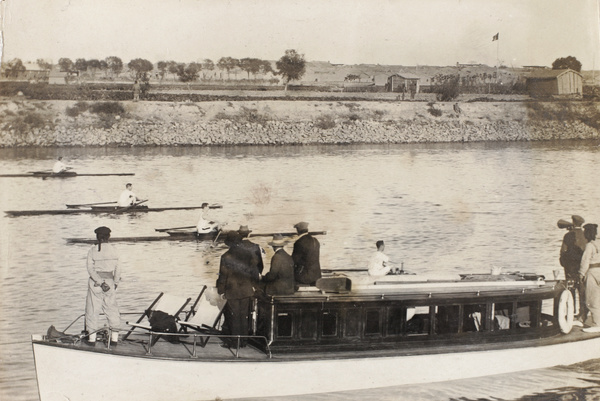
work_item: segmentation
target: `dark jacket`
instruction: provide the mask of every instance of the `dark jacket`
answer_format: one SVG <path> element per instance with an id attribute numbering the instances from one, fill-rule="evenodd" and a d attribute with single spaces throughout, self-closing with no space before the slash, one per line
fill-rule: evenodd
<path id="1" fill-rule="evenodd" d="M 224 294 L 226 299 L 239 299 L 253 297 L 259 278 L 259 274 L 255 267 L 251 263 L 251 255 L 244 250 L 242 246 L 238 245 L 232 245 L 229 250 L 222 255 L 220 263 L 219 276 L 216 283 L 217 289 L 219 294 Z"/>
<path id="2" fill-rule="evenodd" d="M 305 234 L 297 240 L 294 244 L 292 256 L 294 262 L 295 278 L 296 282 L 302 284 L 311 284 L 321 277 L 321 272 L 319 259 L 320 249 L 320 244 L 318 240 L 309 234 Z"/>
<path id="3" fill-rule="evenodd" d="M 263 282 L 266 282 L 265 293 L 268 295 L 289 295 L 293 294 L 295 290 L 294 273 L 294 262 L 291 256 L 283 249 L 279 249 L 274 255 L 271 260 L 270 270 L 263 278 Z"/>
<path id="4" fill-rule="evenodd" d="M 567 279 L 577 279 L 581 260 L 587 241 L 584 236 L 583 231 L 580 227 L 575 229 L 571 230 L 564 235 L 560 255 L 560 263 L 565 269 L 565 274 Z"/>
<path id="5" fill-rule="evenodd" d="M 262 256 L 262 251 L 259 245 L 254 243 L 247 239 L 243 239 L 242 242 L 242 246 L 248 253 L 252 255 L 252 263 L 257 269 L 258 273 L 262 274 L 264 268 Z"/>

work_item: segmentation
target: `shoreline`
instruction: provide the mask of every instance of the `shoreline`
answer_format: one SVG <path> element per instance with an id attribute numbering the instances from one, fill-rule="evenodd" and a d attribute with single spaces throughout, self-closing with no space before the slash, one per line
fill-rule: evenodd
<path id="1" fill-rule="evenodd" d="M 57 100 L 47 101 L 13 98 L 0 100 L 0 147 L 94 147 L 195 146 L 268 145 L 380 144 L 533 141 L 572 139 L 600 139 L 600 103 L 578 101 L 528 102 L 520 101 L 451 102 L 371 101 L 302 101 L 276 100 L 181 102 L 122 101 L 118 102 L 82 102 Z"/>

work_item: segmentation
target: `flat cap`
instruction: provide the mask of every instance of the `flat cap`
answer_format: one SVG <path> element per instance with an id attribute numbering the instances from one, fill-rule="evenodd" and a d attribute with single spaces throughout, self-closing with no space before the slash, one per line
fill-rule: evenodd
<path id="1" fill-rule="evenodd" d="M 110 228 L 109 228 L 105 226 L 102 226 L 97 228 L 93 231 L 98 235 L 101 236 L 105 236 L 110 235 L 111 231 Z"/>
<path id="2" fill-rule="evenodd" d="M 308 224 L 310 223 L 304 222 L 300 222 L 296 224 L 295 223 L 294 228 L 295 228 L 299 231 L 309 230 L 308 229 Z"/>

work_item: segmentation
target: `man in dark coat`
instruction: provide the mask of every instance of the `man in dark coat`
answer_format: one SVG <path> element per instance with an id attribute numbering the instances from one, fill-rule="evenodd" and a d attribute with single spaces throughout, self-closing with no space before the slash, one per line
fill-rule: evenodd
<path id="1" fill-rule="evenodd" d="M 254 243 L 248 239 L 249 234 L 253 231 L 246 226 L 240 226 L 238 232 L 242 239 L 242 245 L 245 250 L 252 255 L 252 263 L 256 268 L 259 274 L 262 274 L 264 268 L 263 259 L 263 255 L 264 251 L 258 244 Z"/>
<path id="2" fill-rule="evenodd" d="M 259 278 L 259 274 L 255 267 L 250 263 L 251 259 L 250 255 L 243 247 L 241 243 L 241 238 L 238 232 L 232 231 L 227 234 L 225 242 L 230 249 L 221 256 L 219 275 L 216 284 L 218 293 L 223 295 L 227 302 L 224 308 L 225 321 L 223 329 L 225 334 L 238 335 L 248 335 L 249 324 L 248 320 L 251 301 L 258 284 Z M 224 342 L 223 346 L 236 346 L 238 340 L 230 339 Z M 241 346 L 245 346 L 247 340 L 243 338 L 240 342 Z"/>
<path id="3" fill-rule="evenodd" d="M 284 237 L 277 233 L 269 243 L 273 248 L 274 254 L 271 260 L 270 269 L 268 273 L 262 278 L 262 282 L 266 283 L 265 292 L 268 295 L 289 295 L 293 294 L 295 290 L 294 275 L 294 262 L 292 258 L 284 249 L 285 242 L 283 238 Z"/>
<path id="4" fill-rule="evenodd" d="M 585 302 L 585 285 L 581 283 L 578 274 L 583 253 L 587 242 L 582 227 L 584 220 L 581 216 L 573 215 L 572 218 L 573 225 L 564 236 L 560 252 L 560 263 L 564 268 L 566 280 L 570 280 L 574 282 L 575 287 L 579 293 L 579 321 L 584 321 L 588 311 Z M 576 291 L 572 290 L 574 298 Z"/>
<path id="5" fill-rule="evenodd" d="M 320 249 L 320 244 L 318 240 L 308 233 L 308 223 L 301 222 L 294 225 L 299 235 L 299 237 L 294 244 L 292 256 L 294 262 L 295 278 L 296 283 L 312 285 L 316 285 L 316 280 L 321 278 L 321 271 L 319 259 Z"/>

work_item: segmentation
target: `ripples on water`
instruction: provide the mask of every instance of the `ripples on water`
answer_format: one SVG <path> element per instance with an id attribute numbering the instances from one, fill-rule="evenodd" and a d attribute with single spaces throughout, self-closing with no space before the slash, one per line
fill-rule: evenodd
<path id="1" fill-rule="evenodd" d="M 600 148 L 591 143 L 539 143 L 298 147 L 136 148 L 0 150 L 0 170 L 3 174 L 48 169 L 60 154 L 80 172 L 136 172 L 134 177 L 83 177 L 64 179 L 1 178 L 0 210 L 61 209 L 67 203 L 89 203 L 115 200 L 127 181 L 132 181 L 137 195 L 154 207 L 196 205 L 206 202 L 223 204 L 223 209 L 211 211 L 213 219 L 228 223 L 227 229 L 246 224 L 256 232 L 292 231 L 296 221 L 309 221 L 311 230 L 326 230 L 329 234 L 320 237 L 323 268 L 364 268 L 377 240 L 386 240 L 386 251 L 394 263 L 404 262 L 405 269 L 429 277 L 455 277 L 461 272 L 483 273 L 495 265 L 509 271 L 535 272 L 550 277 L 558 265 L 558 252 L 563 232 L 556 227 L 556 220 L 581 213 L 588 222 L 600 222 L 600 186 L 590 184 Z M 37 391 L 29 338 L 31 333 L 44 333 L 52 323 L 61 330 L 84 310 L 87 278 L 85 259 L 89 245 L 66 245 L 65 237 L 93 237 L 93 229 L 102 224 L 111 227 L 114 236 L 156 236 L 155 228 L 194 225 L 199 215 L 194 210 L 144 214 L 137 216 L 37 216 L 0 219 L 0 330 L 0 399 L 36 400 Z M 214 284 L 222 247 L 211 248 L 209 243 L 156 242 L 133 244 L 117 243 L 125 278 L 118 291 L 122 311 L 141 310 L 161 291 L 195 295 L 203 283 Z M 580 399 L 596 392 L 598 364 L 587 367 L 556 368 L 499 377 L 428 385 L 300 397 L 299 400 L 340 399 L 405 399 L 473 400 L 478 399 Z M 267 237 L 259 241 L 266 248 Z"/>

